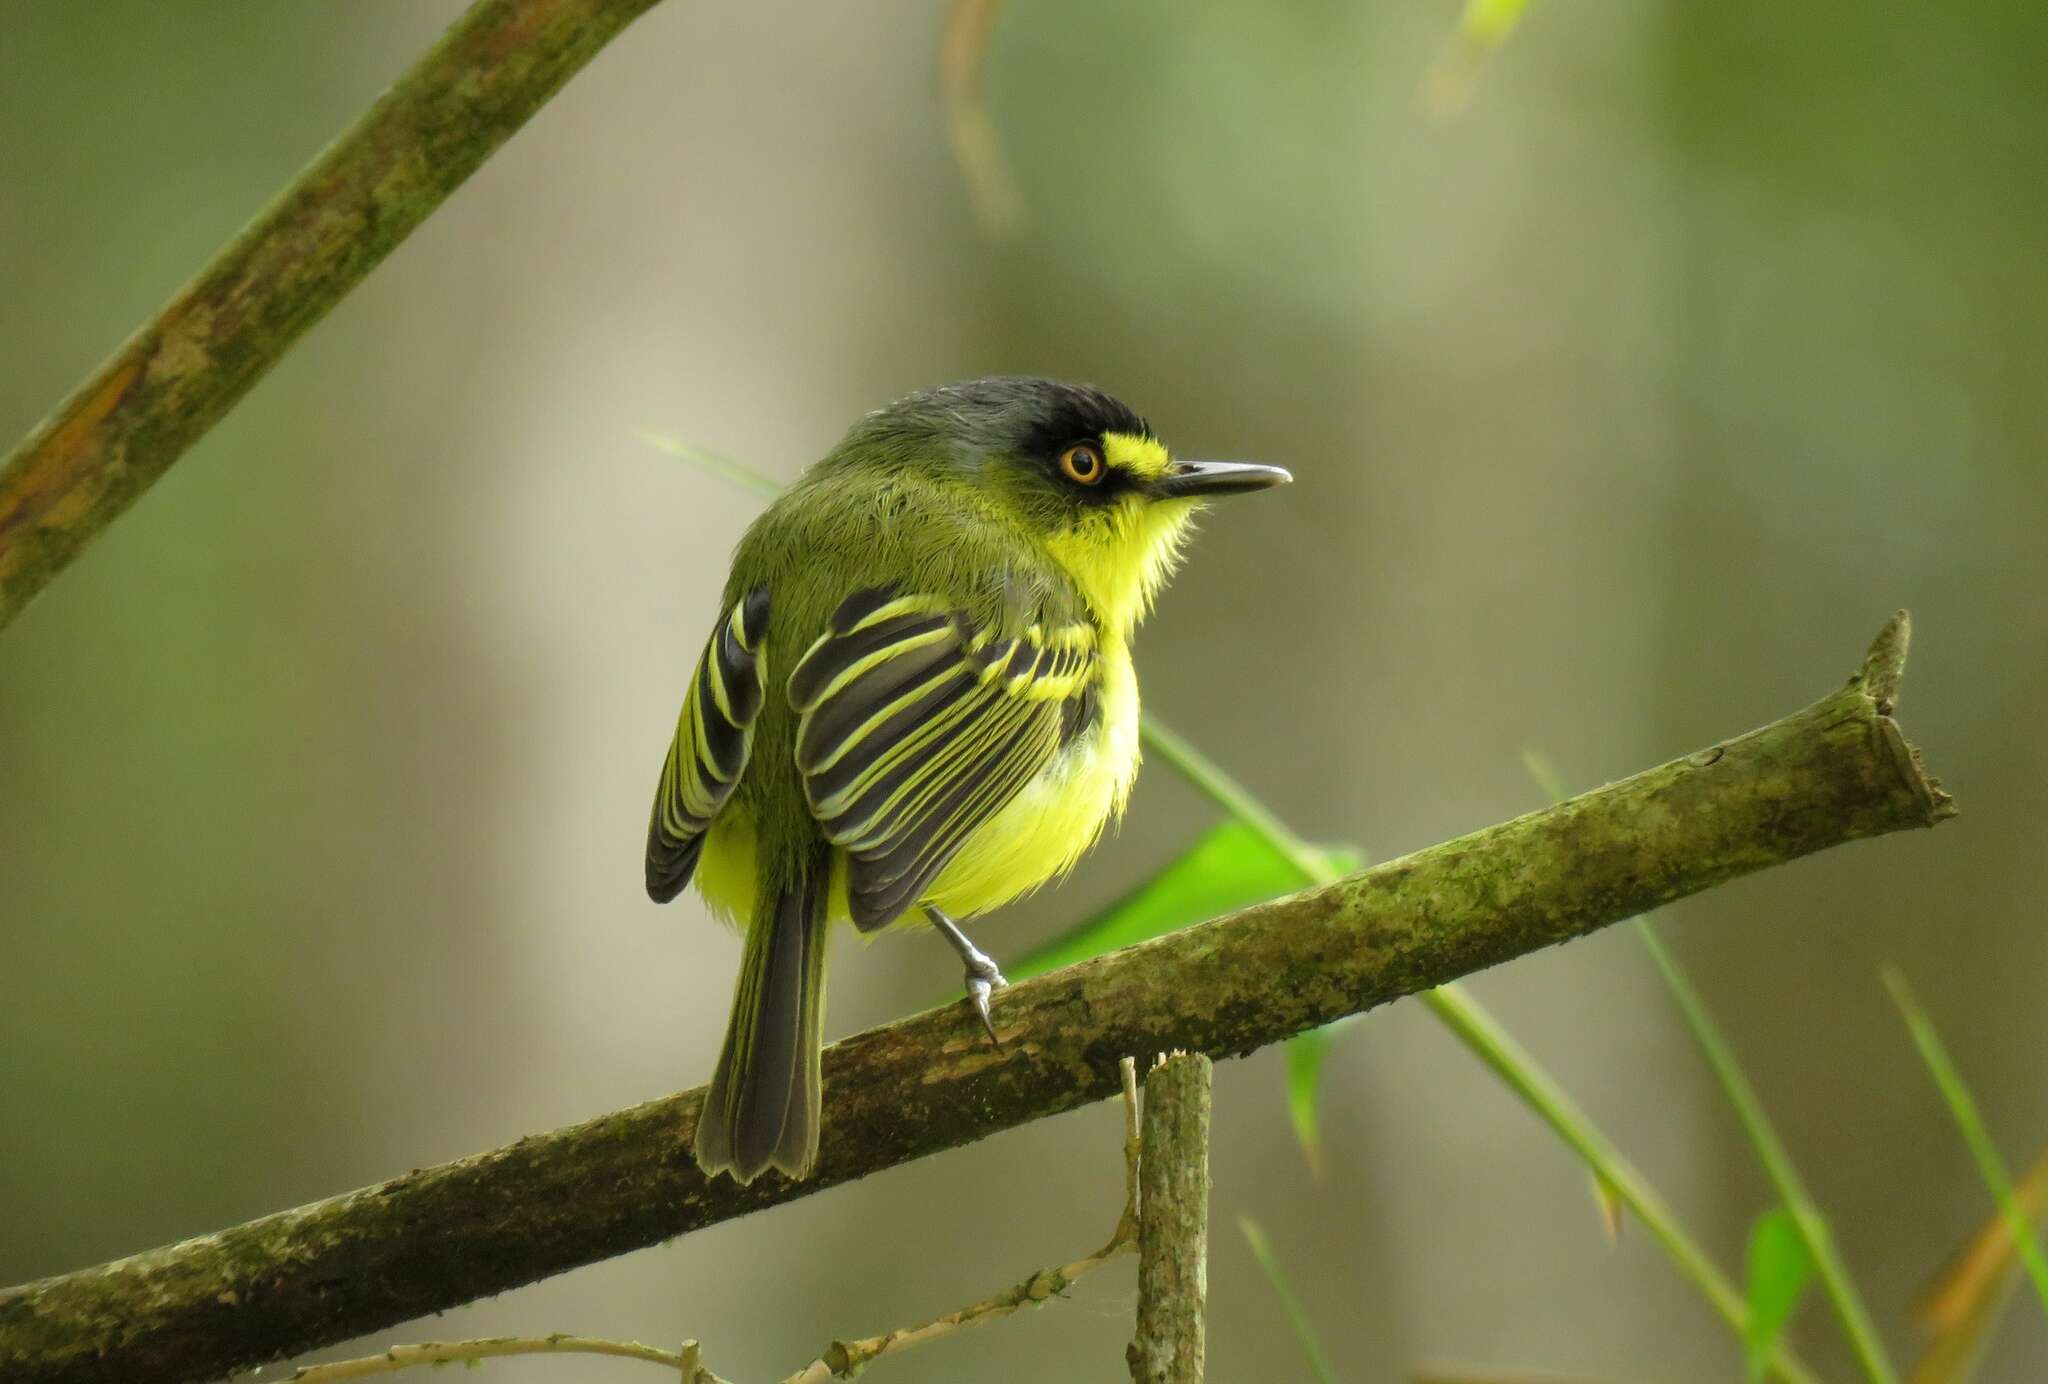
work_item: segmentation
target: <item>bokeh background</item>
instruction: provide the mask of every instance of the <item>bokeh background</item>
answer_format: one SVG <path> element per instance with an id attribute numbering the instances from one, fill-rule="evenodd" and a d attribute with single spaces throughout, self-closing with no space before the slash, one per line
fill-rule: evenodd
<path id="1" fill-rule="evenodd" d="M 1903 720 L 1965 809 L 1943 830 L 1846 848 L 1683 904 L 1666 921 L 1806 1169 L 1897 1351 L 1912 1352 L 1908 1305 L 1988 1206 L 1876 979 L 1889 958 L 1917 982 L 2015 1161 L 2048 1142 L 2041 1027 L 2048 806 L 2047 476 L 2047 10 L 1993 0 L 1855 9 L 1542 0 L 1454 118 L 1432 117 L 1418 93 L 1456 18 L 1448 3 L 1015 5 L 994 32 L 987 92 L 1029 209 L 1007 241 L 980 234 L 944 142 L 933 70 L 941 10 L 919 4 L 660 6 L 598 58 L 0 639 L 0 1280 L 45 1275 L 203 1231 L 699 1082 L 721 1031 L 738 944 L 688 900 L 657 910 L 638 881 L 647 798 L 731 548 L 758 501 L 639 440 L 651 428 L 789 477 L 866 408 L 931 382 L 1002 370 L 1094 378 L 1132 399 L 1185 451 L 1284 462 L 1299 483 L 1215 515 L 1138 649 L 1147 700 L 1312 837 L 1399 854 L 1534 806 L 1521 751 L 1542 748 L 1575 786 L 1616 777 L 1791 711 L 1838 682 L 1893 607 L 1919 622 Z M 1346 1380 L 1444 1363 L 1673 1384 L 1737 1378 L 1740 1351 L 1636 1226 L 1610 1245 L 1579 1166 L 1415 1004 L 1353 1028 L 1329 1060 L 1326 1178 L 1311 1178 L 1287 1128 L 1277 1050 L 1219 1068 L 1210 1355 L 1219 1381 L 1306 1374 L 1235 1221 L 1262 1223 Z M 0 434 L 18 436 L 209 256 L 456 14 L 457 4 L 14 3 L 0 56 Z M 727 1376 L 777 1379 L 830 1340 L 918 1321 L 1098 1243 L 1119 1202 L 1115 1114 L 1101 1106 L 376 1338 L 564 1330 L 665 1341 L 698 1334 Z M 1479 977 L 1475 988 L 1625 1146 L 1729 1266 L 1768 1189 L 1626 929 Z M 1132 1284 L 1117 1268 L 1052 1308 L 878 1366 L 894 1381 L 1122 1378 Z M 1124 828 L 1065 885 L 982 930 L 1007 955 L 1164 864 L 1213 811 L 1155 765 Z M 839 951 L 829 1029 L 842 1034 L 920 1006 L 958 977 L 945 948 L 912 936 Z M 2048 1373 L 2048 1329 L 2022 1306 L 1995 1344 L 1987 1380 Z M 1851 1372 L 1825 1307 L 1809 1300 L 1794 1335 L 1826 1375 Z M 561 1360 L 490 1365 L 522 1379 L 629 1379 L 641 1365 Z"/>

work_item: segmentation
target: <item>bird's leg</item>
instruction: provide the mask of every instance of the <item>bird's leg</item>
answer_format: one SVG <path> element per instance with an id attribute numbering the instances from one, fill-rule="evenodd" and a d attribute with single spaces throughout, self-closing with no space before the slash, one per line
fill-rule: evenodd
<path id="1" fill-rule="evenodd" d="M 992 991 L 1007 985 L 994 960 L 977 948 L 949 915 L 935 906 L 925 904 L 924 913 L 964 963 L 966 990 L 992 1042 L 999 1051 L 1002 1046 L 991 1019 L 990 998 Z"/>

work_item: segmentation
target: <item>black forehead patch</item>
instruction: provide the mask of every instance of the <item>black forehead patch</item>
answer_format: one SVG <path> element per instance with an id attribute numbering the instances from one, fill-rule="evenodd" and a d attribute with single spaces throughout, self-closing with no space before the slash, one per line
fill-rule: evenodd
<path id="1" fill-rule="evenodd" d="M 904 398 L 868 416 L 855 432 L 872 436 L 915 434 L 946 436 L 984 450 L 1035 454 L 1058 449 L 1069 443 L 1114 432 L 1154 437 L 1147 422 L 1127 405 L 1098 387 L 1035 377 L 998 377 L 946 385 Z"/>
<path id="2" fill-rule="evenodd" d="M 1073 441 L 1096 438 L 1111 432 L 1150 438 L 1154 435 L 1148 423 L 1121 400 L 1093 386 L 1045 382 L 1052 386 L 1040 397 L 1023 450 L 1028 453 L 1051 454 Z"/>

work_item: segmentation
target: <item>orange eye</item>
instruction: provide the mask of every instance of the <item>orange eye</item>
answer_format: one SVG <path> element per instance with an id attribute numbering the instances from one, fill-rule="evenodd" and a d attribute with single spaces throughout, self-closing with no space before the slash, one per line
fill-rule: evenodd
<path id="1" fill-rule="evenodd" d="M 1060 454 L 1059 463 L 1062 471 L 1070 479 L 1080 484 L 1091 486 L 1098 484 L 1103 478 L 1106 468 L 1101 452 L 1095 445 L 1088 443 L 1079 443 L 1068 447 Z"/>

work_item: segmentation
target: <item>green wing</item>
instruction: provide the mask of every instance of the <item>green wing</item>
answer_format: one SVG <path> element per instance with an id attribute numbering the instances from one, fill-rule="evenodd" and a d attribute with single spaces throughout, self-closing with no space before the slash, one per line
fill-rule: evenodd
<path id="1" fill-rule="evenodd" d="M 687 885 L 702 849 L 704 832 L 733 789 L 747 761 L 755 719 L 761 707 L 766 676 L 764 649 L 770 598 L 765 587 L 754 590 L 732 610 L 711 639 L 695 671 L 664 766 L 651 815 L 646 860 L 646 884 L 649 895 L 658 902 L 669 901 Z"/>
<path id="2" fill-rule="evenodd" d="M 849 857 L 848 891 L 853 920 L 864 930 L 882 926 L 919 902 L 927 887 L 976 829 L 994 817 L 1064 746 L 1096 720 L 1097 655 L 1094 628 L 1085 621 L 1051 625 L 1035 623 L 1007 635 L 941 598 L 874 589 L 849 597 L 789 677 L 788 698 L 800 717 L 795 755 L 812 811 L 829 839 Z"/>

